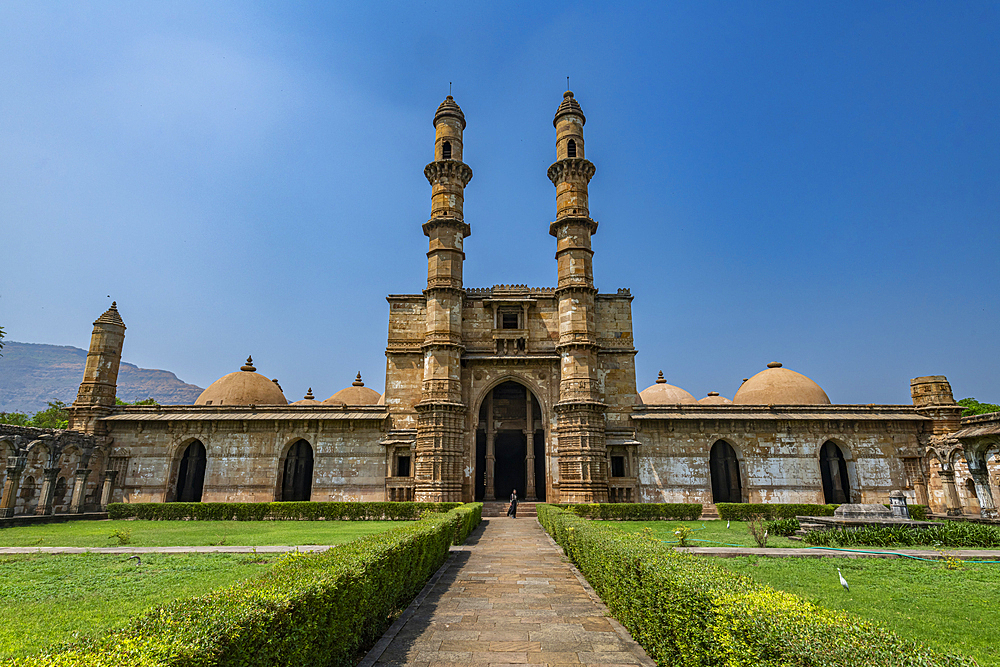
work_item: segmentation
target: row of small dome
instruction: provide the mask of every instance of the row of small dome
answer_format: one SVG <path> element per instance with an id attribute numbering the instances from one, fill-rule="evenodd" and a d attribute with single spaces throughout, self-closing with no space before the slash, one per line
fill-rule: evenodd
<path id="1" fill-rule="evenodd" d="M 804 375 L 783 367 L 780 362 L 770 362 L 765 370 L 744 381 L 731 401 L 714 391 L 699 400 L 683 389 L 667 383 L 661 370 L 655 384 L 639 392 L 639 400 L 646 405 L 700 404 L 707 405 L 735 404 L 740 405 L 810 405 L 831 403 L 825 391 L 816 383 Z M 196 401 L 194 405 L 289 405 L 276 379 L 271 380 L 255 372 L 251 356 L 238 372 L 225 375 L 206 388 Z M 384 397 L 376 391 L 365 387 L 359 371 L 354 382 L 323 401 L 315 400 L 311 388 L 302 400 L 296 401 L 290 405 L 374 405 L 383 403 Z"/>
<path id="2" fill-rule="evenodd" d="M 242 366 L 239 371 L 228 374 L 212 383 L 195 401 L 195 405 L 285 405 L 289 403 L 276 379 L 270 380 L 257 372 L 253 364 L 252 357 L 248 357 L 246 364 Z M 341 390 L 325 400 L 321 401 L 315 399 L 310 388 L 305 397 L 290 405 L 370 405 L 381 404 L 383 396 L 372 389 L 365 387 L 359 372 L 352 385 Z"/>
<path id="3" fill-rule="evenodd" d="M 667 383 L 661 370 L 655 384 L 639 392 L 639 400 L 646 405 L 664 405 L 687 404 L 720 405 L 730 404 L 745 405 L 807 405 L 832 404 L 824 390 L 810 378 L 789 369 L 783 368 L 780 362 L 772 362 L 767 365 L 767 369 L 758 373 L 751 378 L 745 379 L 732 400 L 722 396 L 717 392 L 711 392 L 705 397 L 699 400 L 683 389 Z"/>

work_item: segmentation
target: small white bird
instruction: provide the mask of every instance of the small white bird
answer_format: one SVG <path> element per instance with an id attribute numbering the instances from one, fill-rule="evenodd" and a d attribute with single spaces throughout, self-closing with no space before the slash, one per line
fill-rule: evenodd
<path id="1" fill-rule="evenodd" d="M 731 528 L 730 527 L 730 520 L 727 519 L 727 529 Z"/>
<path id="2" fill-rule="evenodd" d="M 842 574 L 840 568 L 837 568 L 838 573 L 841 585 L 849 592 L 850 590 L 848 583 Z"/>

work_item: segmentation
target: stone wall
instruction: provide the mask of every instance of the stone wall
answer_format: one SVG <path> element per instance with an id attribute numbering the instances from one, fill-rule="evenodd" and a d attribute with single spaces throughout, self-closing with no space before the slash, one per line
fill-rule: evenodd
<path id="1" fill-rule="evenodd" d="M 728 419 L 720 419 L 718 406 L 710 411 L 714 418 L 698 419 L 642 418 L 635 437 L 641 444 L 638 456 L 640 502 L 713 502 L 709 458 L 712 446 L 720 440 L 730 443 L 738 457 L 744 502 L 801 503 L 824 503 L 819 452 L 824 443 L 831 440 L 840 448 L 846 461 L 853 502 L 886 503 L 890 492 L 908 485 L 900 455 L 919 456 L 918 436 L 922 427 L 922 421 L 825 419 L 821 415 L 779 420 L 739 418 L 740 406 L 726 407 L 734 414 Z M 685 406 L 685 410 L 696 414 L 701 406 Z"/>
<path id="2" fill-rule="evenodd" d="M 236 421 L 221 419 L 209 421 L 137 421 L 117 420 L 109 423 L 114 445 L 113 455 L 129 457 L 127 475 L 117 483 L 119 497 L 127 502 L 163 502 L 175 499 L 180 462 L 186 448 L 197 440 L 205 446 L 207 456 L 202 500 L 206 502 L 269 502 L 281 499 L 281 482 L 285 457 L 292 444 L 301 439 L 309 443 L 314 453 L 311 498 L 315 501 L 385 501 L 386 449 L 382 442 L 386 421 L 383 414 L 380 419 L 332 420 L 317 419 Z"/>

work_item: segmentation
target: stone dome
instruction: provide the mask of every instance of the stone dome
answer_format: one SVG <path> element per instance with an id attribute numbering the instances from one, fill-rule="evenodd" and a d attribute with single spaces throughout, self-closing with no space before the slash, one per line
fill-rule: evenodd
<path id="1" fill-rule="evenodd" d="M 305 396 L 301 400 L 291 403 L 291 405 L 322 405 L 323 403 L 315 398 L 310 387 L 307 392 Z"/>
<path id="2" fill-rule="evenodd" d="M 225 375 L 211 384 L 195 401 L 195 405 L 229 406 L 242 405 L 286 405 L 288 402 L 277 383 L 255 372 L 256 368 L 252 364 L 252 357 L 248 357 L 246 364 L 239 371 Z"/>
<path id="3" fill-rule="evenodd" d="M 655 384 L 638 393 L 642 403 L 646 405 L 691 404 L 696 404 L 697 402 L 693 395 L 682 389 L 673 385 L 667 384 L 661 370 Z"/>
<path id="4" fill-rule="evenodd" d="M 353 385 L 339 391 L 329 398 L 323 401 L 324 404 L 331 405 L 376 405 L 381 397 L 379 393 L 371 389 L 365 387 L 359 371 Z"/>
<path id="5" fill-rule="evenodd" d="M 725 405 L 732 404 L 733 401 L 720 395 L 719 392 L 709 392 L 707 396 L 697 401 L 699 404 L 708 405 Z"/>
<path id="6" fill-rule="evenodd" d="M 745 405 L 805 405 L 832 404 L 824 390 L 810 378 L 789 369 L 783 368 L 780 362 L 770 362 L 766 370 L 762 371 L 745 381 L 734 396 L 733 403 Z"/>

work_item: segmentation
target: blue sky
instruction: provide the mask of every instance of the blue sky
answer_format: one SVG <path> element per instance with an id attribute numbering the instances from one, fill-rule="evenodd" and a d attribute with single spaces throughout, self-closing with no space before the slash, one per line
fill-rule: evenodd
<path id="1" fill-rule="evenodd" d="M 91 323 L 115 298 L 128 327 L 124 359 L 204 386 L 239 367 L 247 355 L 295 401 L 311 386 L 321 399 L 348 385 L 357 371 L 379 392 L 384 386 L 387 293 L 417 293 L 425 286 L 429 187 L 421 171 L 433 156 L 432 115 L 451 83 L 468 120 L 464 158 L 476 174 L 466 192 L 466 285 L 509 283 L 554 286 L 554 189 L 544 174 L 554 158 L 553 116 L 568 77 L 587 116 L 587 156 L 598 166 L 591 187 L 596 282 L 602 292 L 631 287 L 639 389 L 652 384 L 657 371 L 699 397 L 714 389 L 731 398 L 742 381 L 774 359 L 819 381 L 835 403 L 909 403 L 909 378 L 945 373 L 957 395 L 999 402 L 1000 250 L 1000 2 L 960 2 L 353 3 L 219 2 L 113 3 L 7 1 L 0 5 L 0 319 L 11 340 L 88 346 Z"/>

